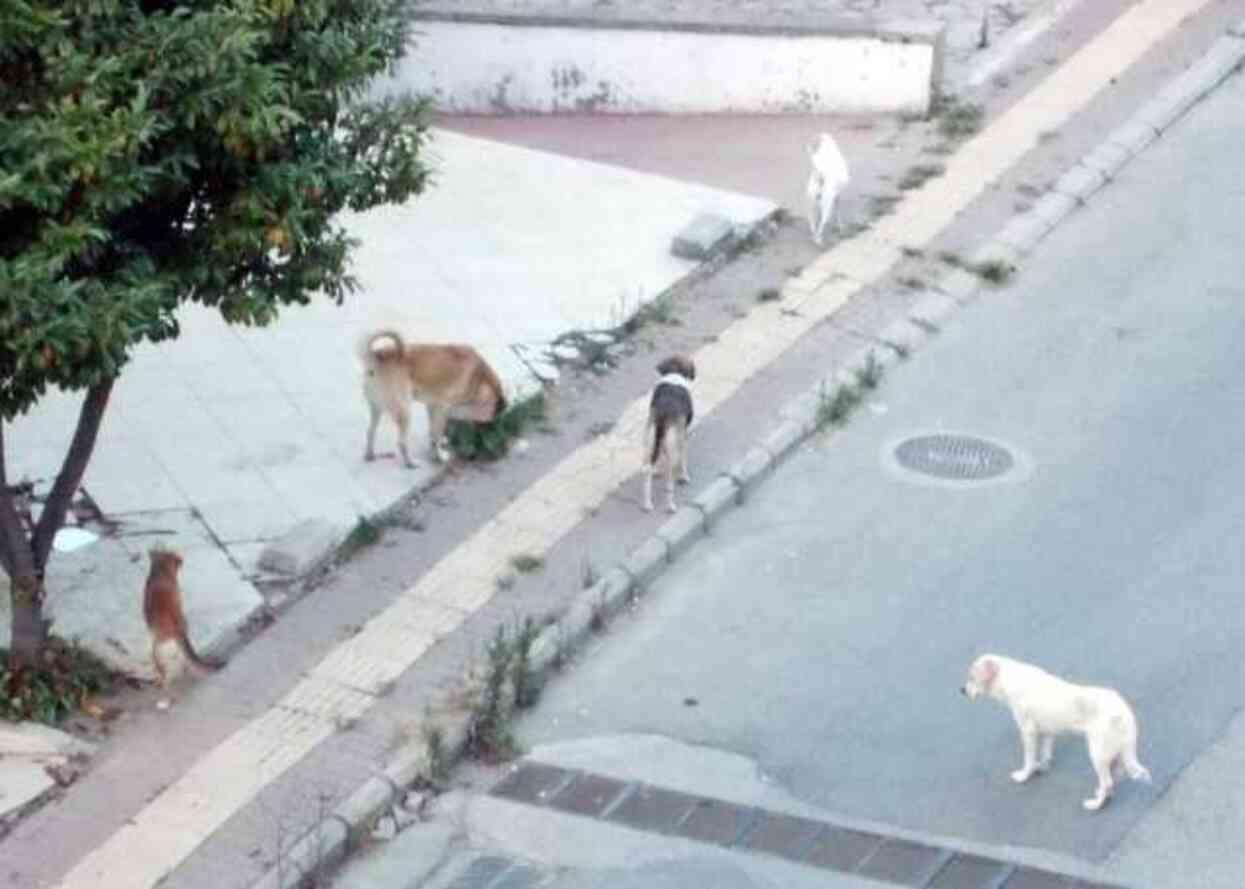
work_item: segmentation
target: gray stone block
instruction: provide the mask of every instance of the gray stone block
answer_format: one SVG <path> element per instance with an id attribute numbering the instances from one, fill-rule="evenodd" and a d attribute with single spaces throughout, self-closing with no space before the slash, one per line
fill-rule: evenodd
<path id="1" fill-rule="evenodd" d="M 995 239 L 987 242 L 970 257 L 970 263 L 973 268 L 979 270 L 982 266 L 999 263 L 1009 266 L 1016 267 L 1020 257 L 1020 252 L 1014 245 Z"/>
<path id="2" fill-rule="evenodd" d="M 948 295 L 934 291 L 927 291 L 909 310 L 908 315 L 910 319 L 936 328 L 941 328 L 949 316 L 958 308 L 958 304 Z"/>
<path id="3" fill-rule="evenodd" d="M 1144 106 L 1134 119 L 1151 126 L 1161 133 L 1166 131 L 1194 105 L 1239 66 L 1245 57 L 1245 42 L 1235 36 L 1226 36 L 1219 39 L 1197 63 L 1163 90 Z"/>
<path id="4" fill-rule="evenodd" d="M 1013 247 L 1020 255 L 1030 252 L 1049 231 L 1052 225 L 1045 217 L 1030 211 L 1015 215 L 996 236 L 996 241 Z"/>
<path id="5" fill-rule="evenodd" d="M 668 547 L 665 541 L 659 537 L 653 535 L 629 554 L 621 565 L 636 586 L 644 587 L 662 572 L 668 563 Z"/>
<path id="6" fill-rule="evenodd" d="M 888 346 L 901 358 L 905 358 L 925 343 L 929 336 L 929 331 L 904 318 L 893 322 L 881 331 L 878 335 L 878 339 Z"/>
<path id="7" fill-rule="evenodd" d="M 1079 206 L 1078 200 L 1068 195 L 1059 192 L 1051 191 L 1042 196 L 1029 212 L 1045 220 L 1048 225 L 1048 231 L 1056 226 Z"/>
<path id="8" fill-rule="evenodd" d="M 612 613 L 620 609 L 628 602 L 635 587 L 633 577 L 626 569 L 619 567 L 615 567 L 604 574 L 593 587 L 595 598 L 603 603 Z"/>
<path id="9" fill-rule="evenodd" d="M 308 832 L 282 855 L 283 866 L 271 870 L 261 879 L 251 884 L 250 889 L 295 889 L 308 875 L 327 874 L 344 858 L 348 848 L 349 832 L 344 822 L 335 817 L 330 816 Z"/>
<path id="10" fill-rule="evenodd" d="M 749 451 L 747 455 L 723 474 L 734 480 L 739 487 L 741 496 L 757 483 L 772 466 L 772 458 L 766 450 L 758 447 Z"/>
<path id="11" fill-rule="evenodd" d="M 393 806 L 397 800 L 396 787 L 387 777 L 377 775 L 368 779 L 335 808 L 332 814 L 347 824 L 354 835 L 358 836 L 360 832 L 366 830 L 375 816 Z"/>
<path id="12" fill-rule="evenodd" d="M 763 438 L 761 445 L 771 456 L 775 462 L 780 461 L 794 448 L 802 442 L 810 431 L 808 427 L 798 421 L 784 421 Z"/>
<path id="13" fill-rule="evenodd" d="M 1076 200 L 1081 203 L 1085 202 L 1105 184 L 1105 178 L 1099 171 L 1077 164 L 1072 167 L 1055 183 L 1053 190 Z"/>
<path id="14" fill-rule="evenodd" d="M 546 628 L 537 639 L 529 656 L 530 666 L 538 681 L 543 681 L 548 671 L 554 667 L 558 658 L 566 656 L 578 649 L 593 631 L 598 621 L 610 618 L 624 607 L 630 600 L 637 583 L 625 567 L 614 567 L 588 589 L 579 595 L 557 624 Z M 663 557 L 649 569 L 651 573 L 646 580 L 656 576 L 666 563 L 664 541 L 657 540 L 663 551 Z"/>
<path id="15" fill-rule="evenodd" d="M 1121 147 L 1109 141 L 1104 141 L 1082 159 L 1081 164 L 1091 169 L 1097 170 L 1108 180 L 1114 179 L 1117 174 L 1133 156 Z"/>
<path id="16" fill-rule="evenodd" d="M 668 560 L 673 560 L 679 556 L 704 534 L 706 527 L 706 521 L 703 512 L 695 506 L 683 506 L 657 530 L 656 535 L 666 543 Z"/>
<path id="17" fill-rule="evenodd" d="M 782 421 L 790 421 L 801 425 L 807 432 L 815 428 L 818 399 L 816 391 L 809 391 L 787 402 L 779 411 L 779 416 Z"/>
<path id="18" fill-rule="evenodd" d="M 691 504 L 702 511 L 708 528 L 717 518 L 738 504 L 740 489 L 736 481 L 726 475 L 722 475 L 702 490 Z"/>
<path id="19" fill-rule="evenodd" d="M 262 550 L 257 563 L 261 570 L 289 576 L 302 576 L 314 570 L 333 556 L 337 548 L 347 535 L 344 527 L 321 519 L 309 519 L 299 523 L 277 540 L 269 544 Z"/>
<path id="20" fill-rule="evenodd" d="M 1112 132 L 1107 138 L 1108 143 L 1116 145 L 1133 155 L 1139 154 L 1157 139 L 1159 134 L 1155 128 L 1138 119 L 1132 119 Z"/>
<path id="21" fill-rule="evenodd" d="M 723 249 L 732 241 L 734 233 L 733 225 L 729 220 L 714 214 L 700 213 L 676 235 L 672 243 L 671 252 L 677 257 L 693 260 L 703 260 L 711 257 Z"/>
<path id="22" fill-rule="evenodd" d="M 942 276 L 935 284 L 936 289 L 956 300 L 959 304 L 966 304 L 974 300 L 981 290 L 981 281 L 976 275 L 962 268 L 957 268 L 951 270 Z"/>

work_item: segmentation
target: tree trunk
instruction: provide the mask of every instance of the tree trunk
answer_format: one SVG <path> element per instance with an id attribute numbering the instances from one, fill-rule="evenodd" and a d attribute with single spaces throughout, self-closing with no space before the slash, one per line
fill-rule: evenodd
<path id="1" fill-rule="evenodd" d="M 11 594 L 11 629 L 10 662 L 15 667 L 36 664 L 48 639 L 50 623 L 43 615 L 45 569 L 52 547 L 53 538 L 62 525 L 73 496 L 79 487 L 94 447 L 114 381 L 108 378 L 88 389 L 69 448 L 33 532 L 28 538 L 21 524 L 6 475 L 3 427 L 0 423 L 0 563 L 10 578 Z"/>

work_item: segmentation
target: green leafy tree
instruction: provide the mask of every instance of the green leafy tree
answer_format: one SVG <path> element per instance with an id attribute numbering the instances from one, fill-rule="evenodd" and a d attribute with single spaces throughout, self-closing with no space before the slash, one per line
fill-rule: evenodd
<path id="1" fill-rule="evenodd" d="M 340 302 L 354 285 L 345 268 L 353 243 L 333 217 L 340 211 L 402 201 L 426 188 L 430 174 L 420 155 L 427 138 L 428 106 L 418 99 L 368 100 L 367 84 L 392 66 L 407 44 L 406 0 L 0 0 L 0 563 L 11 580 L 11 660 L 18 665 L 34 664 L 47 640 L 44 575 L 53 540 L 85 471 L 113 388 L 133 346 L 177 337 L 176 309 L 187 300 L 215 307 L 229 323 L 268 325 L 285 305 L 307 303 L 314 295 Z M 5 469 L 4 426 L 34 406 L 50 386 L 85 394 L 58 476 L 32 532 L 23 525 Z"/>

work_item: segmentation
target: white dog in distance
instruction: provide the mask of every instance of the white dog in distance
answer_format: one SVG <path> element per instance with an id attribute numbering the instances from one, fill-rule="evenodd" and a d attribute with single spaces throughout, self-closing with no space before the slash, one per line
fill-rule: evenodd
<path id="1" fill-rule="evenodd" d="M 1051 763 L 1055 735 L 1078 732 L 1086 737 L 1090 759 L 1098 780 L 1095 794 L 1082 803 L 1087 810 L 1096 811 L 1108 800 L 1114 787 L 1114 770 L 1119 766 L 1131 779 L 1150 782 L 1150 773 L 1137 758 L 1138 729 L 1134 712 L 1122 696 L 1113 689 L 1072 684 L 1033 665 L 993 654 L 986 654 L 976 658 L 961 692 L 974 699 L 983 694 L 998 700 L 1009 707 L 1019 729 L 1023 750 L 1023 765 L 1010 776 L 1018 783 L 1026 782 L 1034 773 L 1046 770 Z"/>
<path id="2" fill-rule="evenodd" d="M 812 169 L 807 186 L 807 194 L 809 202 L 808 219 L 813 240 L 820 247 L 823 243 L 824 230 L 833 219 L 837 228 L 836 210 L 837 200 L 842 190 L 848 185 L 850 177 L 847 164 L 836 142 L 830 133 L 823 132 L 806 148 L 812 165 Z"/>

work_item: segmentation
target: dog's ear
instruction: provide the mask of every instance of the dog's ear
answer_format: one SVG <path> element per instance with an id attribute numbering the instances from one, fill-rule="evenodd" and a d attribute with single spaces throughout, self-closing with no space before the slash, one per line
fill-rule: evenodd
<path id="1" fill-rule="evenodd" d="M 686 368 L 686 374 L 689 380 L 694 380 L 696 376 L 696 370 L 694 362 L 690 358 L 685 360 Z"/>
<path id="2" fill-rule="evenodd" d="M 984 658 L 980 664 L 980 679 L 983 687 L 987 687 L 991 685 L 997 676 L 999 668 L 997 661 L 991 658 Z"/>

